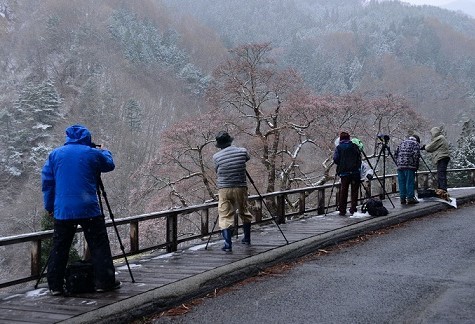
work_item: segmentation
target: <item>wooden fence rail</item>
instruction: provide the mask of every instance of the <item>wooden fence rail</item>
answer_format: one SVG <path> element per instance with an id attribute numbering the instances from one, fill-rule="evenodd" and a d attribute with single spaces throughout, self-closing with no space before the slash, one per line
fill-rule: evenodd
<path id="1" fill-rule="evenodd" d="M 190 241 L 203 239 L 208 236 L 219 232 L 215 225 L 217 220 L 217 202 L 213 201 L 199 205 L 121 218 L 115 218 L 116 227 L 128 227 L 128 231 L 122 230 L 129 233 L 126 255 L 134 255 L 148 251 L 162 249 L 168 252 L 175 252 L 180 245 Z M 287 218 L 308 213 L 314 213 L 321 215 L 327 212 L 329 208 L 336 208 L 339 191 L 339 182 L 329 184 L 295 189 L 250 196 L 249 200 L 253 207 L 252 211 L 255 217 L 255 223 L 269 222 L 274 221 L 279 224 L 285 223 Z M 15 245 L 27 243 L 31 243 L 30 254 L 30 275 L 8 280 L 0 283 L 0 288 L 3 288 L 38 279 L 41 274 L 41 247 L 43 241 L 51 239 L 53 234 L 51 230 L 0 238 L 0 247 L 10 246 L 15 250 Z M 141 247 L 139 226 L 151 220 L 162 220 L 165 224 L 165 238 L 164 242 Z M 369 182 L 369 191 L 372 196 L 378 196 L 382 199 L 386 199 L 385 194 L 394 194 L 398 192 L 397 174 L 388 174 L 384 178 L 376 177 Z M 450 178 L 457 179 L 456 184 L 450 183 L 450 187 L 475 186 L 475 168 L 468 169 L 451 169 L 447 171 L 455 175 Z M 200 215 L 199 226 L 199 232 L 180 236 L 179 231 L 180 220 L 191 213 Z M 416 187 L 423 188 L 429 187 L 431 182 L 435 182 L 435 175 L 429 171 L 417 172 Z M 273 203 L 275 215 L 271 215 L 268 209 L 263 209 L 263 200 Z M 123 258 L 123 253 L 116 253 L 113 258 Z M 107 220 L 106 227 L 113 227 L 112 220 Z M 76 232 L 82 233 L 80 226 Z M 386 187 L 384 191 L 381 183 Z"/>

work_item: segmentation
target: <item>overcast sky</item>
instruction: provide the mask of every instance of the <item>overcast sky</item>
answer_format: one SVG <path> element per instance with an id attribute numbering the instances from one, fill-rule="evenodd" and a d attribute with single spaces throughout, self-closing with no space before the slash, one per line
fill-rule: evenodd
<path id="1" fill-rule="evenodd" d="M 454 1 L 452 0 L 402 0 L 402 2 L 406 2 L 417 5 L 432 5 L 436 6 L 448 4 L 449 3 Z"/>

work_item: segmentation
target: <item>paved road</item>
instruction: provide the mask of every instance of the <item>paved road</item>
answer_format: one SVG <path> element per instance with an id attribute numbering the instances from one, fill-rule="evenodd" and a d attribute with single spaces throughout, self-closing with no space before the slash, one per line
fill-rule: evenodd
<path id="1" fill-rule="evenodd" d="M 374 235 L 368 240 L 353 246 L 298 264 L 282 276 L 268 276 L 238 287 L 218 297 L 207 299 L 185 315 L 155 319 L 152 323 L 228 323 L 260 323 L 429 323 L 475 323 L 475 205 L 467 205 L 455 211 L 444 212 L 412 221 L 381 235 Z"/>

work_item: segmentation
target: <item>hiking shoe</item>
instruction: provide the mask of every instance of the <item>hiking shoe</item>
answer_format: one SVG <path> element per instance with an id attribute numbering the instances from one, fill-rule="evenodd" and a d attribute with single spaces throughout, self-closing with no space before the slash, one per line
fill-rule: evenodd
<path id="1" fill-rule="evenodd" d="M 407 203 L 408 204 L 416 204 L 420 202 L 415 198 L 408 198 Z"/>
<path id="2" fill-rule="evenodd" d="M 116 280 L 114 284 L 110 287 L 102 288 L 103 287 L 97 288 L 96 287 L 96 292 L 105 292 L 114 290 L 118 289 L 122 286 L 122 282 L 118 280 Z"/>
<path id="3" fill-rule="evenodd" d="M 223 246 L 221 249 L 222 251 L 227 252 L 232 252 L 232 248 L 228 246 Z"/>

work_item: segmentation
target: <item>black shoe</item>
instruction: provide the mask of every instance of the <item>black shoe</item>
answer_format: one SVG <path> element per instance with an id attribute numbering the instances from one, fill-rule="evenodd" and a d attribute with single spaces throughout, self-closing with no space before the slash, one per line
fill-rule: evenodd
<path id="1" fill-rule="evenodd" d="M 416 198 L 409 198 L 408 197 L 407 202 L 408 205 L 420 203 L 419 202 Z"/>
<path id="2" fill-rule="evenodd" d="M 400 204 L 403 205 L 407 204 L 407 202 L 405 198 L 401 198 L 400 200 Z"/>
<path id="3" fill-rule="evenodd" d="M 114 284 L 110 287 L 102 287 L 96 288 L 96 292 L 105 292 L 114 290 L 118 289 L 122 286 L 122 282 L 118 280 L 116 280 Z"/>

